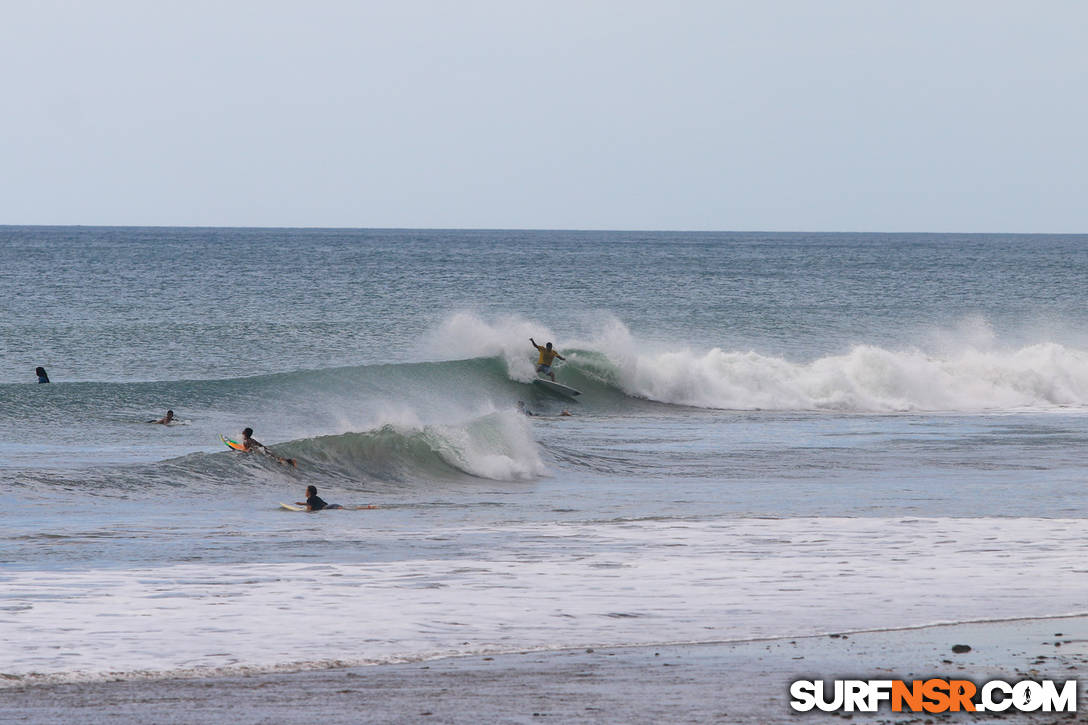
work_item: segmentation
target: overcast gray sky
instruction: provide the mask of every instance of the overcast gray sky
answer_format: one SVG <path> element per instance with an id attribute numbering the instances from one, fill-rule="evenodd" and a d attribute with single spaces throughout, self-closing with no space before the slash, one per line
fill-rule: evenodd
<path id="1" fill-rule="evenodd" d="M 0 224 L 63 224 L 917 231 L 1088 232 L 1088 42 L 1088 2 L 1060 1 L 621 1 L 277 2 L 59 2 L 4 0 L 0 37 Z"/>

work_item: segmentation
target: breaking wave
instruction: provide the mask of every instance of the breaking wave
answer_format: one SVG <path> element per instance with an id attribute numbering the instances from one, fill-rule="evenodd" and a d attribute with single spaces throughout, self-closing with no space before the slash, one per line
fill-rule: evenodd
<path id="1" fill-rule="evenodd" d="M 675 405 L 734 410 L 775 410 L 863 412 L 926 411 L 970 412 L 1088 406 L 1088 352 L 1050 341 L 1006 350 L 984 342 L 933 351 L 912 347 L 896 350 L 861 343 L 840 354 L 799 362 L 747 350 L 670 348 L 638 341 L 622 323 L 613 319 L 589 339 L 556 342 L 568 359 L 559 374 L 562 381 L 614 401 L 608 394 L 614 390 L 631 397 Z M 465 314 L 452 316 L 439 337 L 459 340 L 466 353 L 475 344 L 480 353 L 500 356 L 514 381 L 532 379 L 532 361 L 525 349 L 532 325 L 519 320 L 507 320 L 492 324 Z M 593 407 L 594 395 L 586 394 L 581 401 Z"/>

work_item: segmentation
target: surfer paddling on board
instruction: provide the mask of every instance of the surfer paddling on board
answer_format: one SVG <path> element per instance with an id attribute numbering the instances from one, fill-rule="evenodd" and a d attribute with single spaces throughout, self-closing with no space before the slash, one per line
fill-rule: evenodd
<path id="1" fill-rule="evenodd" d="M 533 338 L 530 338 L 530 342 L 539 352 L 539 356 L 536 371 L 538 374 L 548 375 L 554 383 L 556 377 L 552 371 L 552 363 L 555 358 L 565 361 L 565 358 L 552 348 L 552 342 L 548 342 L 543 347 L 537 344 Z"/>
<path id="2" fill-rule="evenodd" d="M 172 410 L 168 410 L 163 418 L 155 420 L 150 420 L 146 422 L 156 424 L 169 425 L 174 419 L 174 413 Z"/>
<path id="3" fill-rule="evenodd" d="M 260 451 L 272 457 L 281 463 L 297 466 L 297 463 L 295 459 L 281 457 L 277 455 L 265 446 L 252 437 L 253 432 L 252 428 L 247 427 L 243 431 L 243 438 L 242 442 L 243 448 L 246 452 Z"/>
<path id="4" fill-rule="evenodd" d="M 318 496 L 316 487 L 312 485 L 308 485 L 306 489 L 306 502 L 295 502 L 299 506 L 305 506 L 307 511 L 319 511 L 325 509 L 339 509 L 344 508 L 338 504 L 328 504 Z"/>
<path id="5" fill-rule="evenodd" d="M 378 507 L 374 505 L 354 506 L 343 506 L 339 504 L 328 504 L 317 495 L 317 488 L 313 485 L 306 486 L 306 502 L 296 502 L 296 506 L 305 506 L 307 511 L 319 511 L 325 509 L 331 510 L 340 509 L 366 510 L 371 509 L 377 509 Z"/>
<path id="6" fill-rule="evenodd" d="M 262 444 L 252 437 L 253 432 L 252 428 L 247 427 L 243 431 L 243 438 L 242 442 L 244 450 L 248 452 L 251 452 L 255 450 L 267 450 Z"/>

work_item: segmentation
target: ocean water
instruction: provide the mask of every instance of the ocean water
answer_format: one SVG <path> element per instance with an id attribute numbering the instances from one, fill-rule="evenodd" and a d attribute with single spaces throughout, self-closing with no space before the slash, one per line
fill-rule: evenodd
<path id="1" fill-rule="evenodd" d="M 570 647 L 727 640 L 1088 612 L 1088 236 L 1051 236 L 0 227 L 0 543 L 0 683 L 268 670 L 416 660 L 445 655 Z M 572 401 L 536 387 L 530 336 L 563 352 L 556 377 L 584 394 Z M 246 428 L 298 467 L 230 451 L 218 439 Z M 326 501 L 378 509 L 295 513 L 280 509 L 313 484 Z M 174 426 L 148 425 L 169 407 L 179 416 Z M 34 384 L 37 365 L 47 367 L 52 384 Z"/>

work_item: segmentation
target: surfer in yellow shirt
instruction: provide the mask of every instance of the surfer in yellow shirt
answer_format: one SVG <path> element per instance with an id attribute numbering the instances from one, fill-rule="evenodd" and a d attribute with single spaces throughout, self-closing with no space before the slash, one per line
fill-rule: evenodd
<path id="1" fill-rule="evenodd" d="M 561 360 L 565 360 L 565 358 L 552 348 L 552 342 L 548 342 L 543 347 L 535 343 L 534 339 L 530 337 L 530 342 L 539 352 L 539 356 L 536 371 L 538 373 L 548 375 L 554 383 L 555 376 L 551 369 L 553 360 L 557 358 Z"/>

